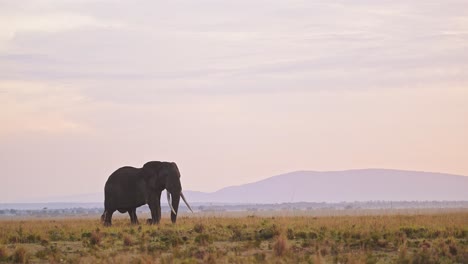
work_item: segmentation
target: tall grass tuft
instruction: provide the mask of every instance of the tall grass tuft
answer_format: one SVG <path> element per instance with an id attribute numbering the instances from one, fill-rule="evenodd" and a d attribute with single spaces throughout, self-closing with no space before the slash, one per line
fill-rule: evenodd
<path id="1" fill-rule="evenodd" d="M 28 261 L 28 255 L 26 249 L 22 247 L 18 247 L 13 254 L 11 258 L 14 263 L 27 263 Z"/>
<path id="2" fill-rule="evenodd" d="M 273 246 L 273 250 L 275 254 L 275 255 L 280 257 L 285 255 L 288 251 L 289 250 L 287 240 L 285 236 L 283 235 L 279 235 L 276 240 Z"/>
<path id="3" fill-rule="evenodd" d="M 101 234 L 99 230 L 98 230 L 91 232 L 90 240 L 90 244 L 94 246 L 96 246 L 100 245 L 100 244 L 102 240 L 102 235 L 103 237 L 102 232 Z"/>
<path id="4" fill-rule="evenodd" d="M 126 246 L 131 246 L 135 243 L 134 242 L 131 236 L 127 235 L 125 235 L 123 240 L 123 244 Z"/>
<path id="5" fill-rule="evenodd" d="M 196 223 L 194 226 L 194 231 L 198 233 L 202 233 L 205 229 L 205 226 L 201 223 Z"/>
<path id="6" fill-rule="evenodd" d="M 1 246 L 0 249 L 0 261 L 5 261 L 7 259 L 8 255 L 6 250 L 5 247 Z"/>

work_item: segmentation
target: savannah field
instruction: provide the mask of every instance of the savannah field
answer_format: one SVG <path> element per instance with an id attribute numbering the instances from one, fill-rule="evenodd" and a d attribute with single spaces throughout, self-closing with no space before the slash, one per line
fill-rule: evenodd
<path id="1" fill-rule="evenodd" d="M 61 218 L 16 218 L 0 220 L 0 262 L 41 263 L 239 263 L 468 263 L 468 209 L 453 210 L 397 211 L 390 213 L 380 213 L 374 211 L 337 214 L 298 215 L 284 214 L 271 215 L 225 214 L 185 214 L 178 217 L 177 224 L 173 225 L 168 218 L 163 218 L 160 224 L 152 226 L 142 223 L 145 215 L 139 215 L 141 225 L 130 225 L 128 215 L 115 217 L 112 227 L 105 227 L 99 222 L 99 217 Z"/>

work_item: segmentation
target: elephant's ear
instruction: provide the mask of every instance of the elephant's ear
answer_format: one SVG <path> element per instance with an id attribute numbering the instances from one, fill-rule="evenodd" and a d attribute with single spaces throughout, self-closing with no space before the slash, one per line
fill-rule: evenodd
<path id="1" fill-rule="evenodd" d="M 175 162 L 171 162 L 171 164 L 172 164 L 174 169 L 178 175 L 179 179 L 180 177 L 180 172 L 176 163 Z"/>

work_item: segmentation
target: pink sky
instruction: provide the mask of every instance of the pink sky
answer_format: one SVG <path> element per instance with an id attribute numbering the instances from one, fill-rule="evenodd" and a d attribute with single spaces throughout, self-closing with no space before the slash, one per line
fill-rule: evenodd
<path id="1" fill-rule="evenodd" d="M 395 1 L 377 4 L 373 1 L 342 2 L 282 1 L 242 1 L 153 2 L 140 4 L 105 1 L 1 1 L 0 6 L 0 157 L 1 175 L 0 202 L 32 200 L 37 197 L 100 192 L 108 176 L 121 165 L 140 167 L 148 160 L 168 160 L 177 162 L 181 170 L 183 189 L 213 191 L 226 186 L 256 181 L 273 175 L 296 170 L 333 170 L 367 168 L 407 169 L 468 175 L 468 5 L 462 1 L 435 2 L 419 1 Z"/>

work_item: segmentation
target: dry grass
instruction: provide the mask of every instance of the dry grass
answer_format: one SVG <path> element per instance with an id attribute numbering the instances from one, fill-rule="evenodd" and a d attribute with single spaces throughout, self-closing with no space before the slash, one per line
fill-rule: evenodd
<path id="1" fill-rule="evenodd" d="M 96 230 L 92 232 L 89 240 L 90 244 L 94 246 L 99 246 L 102 240 L 103 234 L 101 233 L 99 228 L 96 229 Z"/>
<path id="2" fill-rule="evenodd" d="M 23 247 L 21 246 L 17 248 L 16 249 L 13 254 L 11 258 L 12 261 L 16 263 L 25 263 L 28 261 L 28 257 L 26 249 Z"/>
<path id="3" fill-rule="evenodd" d="M 123 244 L 128 247 L 133 245 L 134 243 L 133 238 L 129 235 L 125 235 L 123 240 Z"/>
<path id="4" fill-rule="evenodd" d="M 0 249 L 0 261 L 4 261 L 7 260 L 8 257 L 7 252 L 4 246 L 1 246 Z"/>
<path id="5" fill-rule="evenodd" d="M 275 255 L 280 257 L 284 256 L 287 252 L 289 248 L 288 247 L 288 243 L 286 237 L 282 235 L 280 235 L 276 240 L 273 245 L 273 248 Z"/>
<path id="6" fill-rule="evenodd" d="M 119 262 L 168 263 L 178 262 L 197 263 L 365 263 L 468 263 L 468 212 L 464 211 L 456 213 L 413 215 L 327 216 L 322 217 L 300 216 L 282 216 L 264 217 L 250 216 L 233 218 L 220 216 L 180 217 L 176 225 L 171 224 L 169 219 L 164 218 L 159 226 L 140 225 L 132 226 L 126 218 L 116 218 L 112 227 L 104 228 L 98 219 L 58 219 L 0 220 L 0 261 L 33 262 L 86 262 L 112 263 Z"/>

